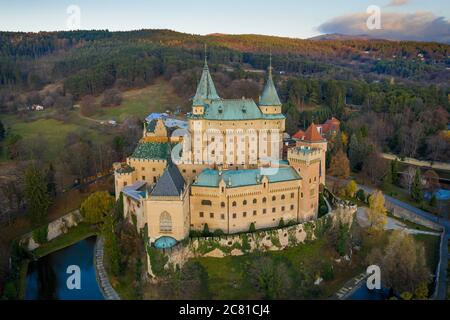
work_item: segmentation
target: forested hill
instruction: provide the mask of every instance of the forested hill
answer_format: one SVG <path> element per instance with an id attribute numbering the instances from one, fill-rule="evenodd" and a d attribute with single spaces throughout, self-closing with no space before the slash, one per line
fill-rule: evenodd
<path id="1" fill-rule="evenodd" d="M 227 35 L 217 34 L 205 36 L 187 34 L 166 30 L 143 30 L 124 32 L 110 32 L 105 30 L 89 31 L 26 33 L 0 32 L 0 86 L 9 85 L 24 85 L 39 86 L 40 82 L 47 83 L 59 80 L 110 59 L 134 59 L 141 60 L 146 56 L 161 60 L 164 65 L 172 64 L 179 68 L 186 67 L 199 62 L 203 56 L 203 45 L 208 43 L 210 63 L 231 64 L 246 63 L 257 69 L 266 69 L 268 61 L 268 52 L 273 51 L 275 70 L 301 75 L 351 80 L 363 78 L 369 81 L 395 77 L 398 81 L 441 84 L 450 82 L 450 46 L 438 43 L 356 39 L 330 40 L 306 40 L 258 35 Z M 125 60 L 126 65 L 132 63 Z"/>

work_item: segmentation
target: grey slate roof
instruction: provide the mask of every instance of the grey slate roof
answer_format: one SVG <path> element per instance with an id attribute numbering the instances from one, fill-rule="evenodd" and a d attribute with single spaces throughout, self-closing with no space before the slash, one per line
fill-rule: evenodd
<path id="1" fill-rule="evenodd" d="M 151 196 L 179 196 L 183 191 L 185 185 L 185 181 L 177 167 L 174 165 L 169 165 L 160 178 L 151 192 Z"/>
<path id="2" fill-rule="evenodd" d="M 282 105 L 277 93 L 272 77 L 272 74 L 270 70 L 267 82 L 265 86 L 262 94 L 260 98 L 259 105 L 262 106 L 280 106 Z"/>

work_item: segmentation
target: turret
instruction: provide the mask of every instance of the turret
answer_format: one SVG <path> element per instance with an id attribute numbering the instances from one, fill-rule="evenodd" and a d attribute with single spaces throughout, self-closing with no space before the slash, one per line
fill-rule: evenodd
<path id="1" fill-rule="evenodd" d="M 259 106 L 262 113 L 267 114 L 280 114 L 282 110 L 282 105 L 277 93 L 272 77 L 272 58 L 270 55 L 270 62 L 268 78 L 265 86 L 261 96 L 259 100 Z"/>

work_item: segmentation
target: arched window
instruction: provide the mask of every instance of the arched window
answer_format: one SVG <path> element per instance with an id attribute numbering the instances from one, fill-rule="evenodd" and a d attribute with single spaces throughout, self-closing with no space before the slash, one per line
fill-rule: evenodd
<path id="1" fill-rule="evenodd" d="M 257 198 L 253 199 L 253 204 L 257 204 L 257 199 L 255 199 Z"/>
<path id="2" fill-rule="evenodd" d="M 274 195 L 272 198 L 272 201 L 276 201 L 276 197 Z"/>
<path id="3" fill-rule="evenodd" d="M 234 207 L 236 207 L 236 205 L 237 205 L 235 201 L 232 203 L 233 208 Z"/>
<path id="4" fill-rule="evenodd" d="M 165 211 L 161 213 L 160 218 L 160 232 L 164 233 L 171 232 L 172 230 L 172 224 L 171 215 L 167 212 Z"/>
<path id="5" fill-rule="evenodd" d="M 225 202 L 221 202 L 221 207 L 224 208 L 225 206 Z"/>
<path id="6" fill-rule="evenodd" d="M 266 203 L 266 201 L 267 201 L 265 197 L 264 197 L 262 201 L 264 202 L 262 203 Z"/>
<path id="7" fill-rule="evenodd" d="M 247 200 L 244 200 L 243 203 L 243 205 L 247 205 Z"/>
<path id="8" fill-rule="evenodd" d="M 212 204 L 210 200 L 202 200 L 201 203 L 202 205 L 207 206 L 211 206 Z"/>
<path id="9" fill-rule="evenodd" d="M 285 199 L 285 195 L 282 195 L 281 198 L 283 201 Z"/>

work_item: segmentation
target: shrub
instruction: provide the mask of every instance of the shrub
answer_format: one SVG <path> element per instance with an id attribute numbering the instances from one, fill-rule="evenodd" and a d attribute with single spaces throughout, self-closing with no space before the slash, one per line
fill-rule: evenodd
<path id="1" fill-rule="evenodd" d="M 7 300 L 12 300 L 17 299 L 18 292 L 15 284 L 14 281 L 8 281 L 5 285 L 3 294 L 3 298 Z"/>
<path id="2" fill-rule="evenodd" d="M 38 228 L 33 231 L 33 239 L 36 243 L 41 244 L 43 244 L 47 242 L 48 240 L 47 235 L 48 237 L 48 225 L 45 225 L 45 226 Z"/>
<path id="3" fill-rule="evenodd" d="M 252 222 L 249 227 L 249 233 L 252 233 L 256 231 L 255 224 Z"/>
<path id="4" fill-rule="evenodd" d="M 210 233 L 209 228 L 207 223 L 205 223 L 204 226 L 202 233 L 202 236 L 206 237 L 210 236 Z"/>
<path id="5" fill-rule="evenodd" d="M 366 202 L 366 197 L 365 193 L 363 189 L 359 189 L 356 193 L 356 198 L 361 201 L 364 202 Z"/>
<path id="6" fill-rule="evenodd" d="M 325 205 L 321 205 L 319 209 L 319 217 L 320 217 L 328 213 L 328 207 Z"/>
<path id="7" fill-rule="evenodd" d="M 279 222 L 279 228 L 283 228 L 285 225 L 285 223 L 282 217 Z"/>
<path id="8" fill-rule="evenodd" d="M 322 268 L 321 272 L 321 276 L 325 281 L 329 281 L 334 279 L 334 272 L 333 265 L 331 264 L 327 264 Z"/>
<path id="9" fill-rule="evenodd" d="M 223 230 L 221 229 L 216 229 L 213 233 L 214 236 L 219 236 L 217 237 L 222 236 L 225 234 Z"/>
<path id="10" fill-rule="evenodd" d="M 114 206 L 115 201 L 113 197 L 109 193 L 105 191 L 97 192 L 92 194 L 81 204 L 80 211 L 86 223 L 96 224 L 102 222 L 107 214 L 110 213 Z"/>

